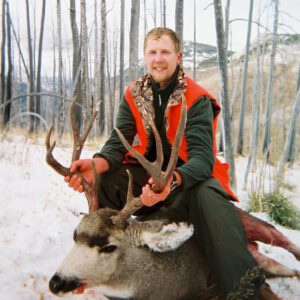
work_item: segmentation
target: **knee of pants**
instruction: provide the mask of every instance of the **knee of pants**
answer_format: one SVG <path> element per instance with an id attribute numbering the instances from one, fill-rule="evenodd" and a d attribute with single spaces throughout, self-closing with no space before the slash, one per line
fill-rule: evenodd
<path id="1" fill-rule="evenodd" d="M 192 206 L 196 205 L 199 210 L 205 215 L 216 215 L 217 211 L 232 210 L 233 205 L 230 200 L 228 193 L 222 188 L 217 180 L 213 179 L 209 179 L 197 185 L 193 188 L 192 195 Z"/>

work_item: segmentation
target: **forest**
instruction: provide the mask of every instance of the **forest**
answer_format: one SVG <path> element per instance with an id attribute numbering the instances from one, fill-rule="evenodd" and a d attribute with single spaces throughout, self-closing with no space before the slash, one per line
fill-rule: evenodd
<path id="1" fill-rule="evenodd" d="M 71 102 L 75 102 L 75 119 L 79 132 L 83 132 L 97 111 L 93 125 L 86 142 L 88 148 L 96 151 L 107 138 L 114 127 L 119 105 L 127 85 L 145 73 L 143 62 L 143 37 L 152 27 L 169 27 L 175 30 L 182 43 L 183 60 L 181 64 L 188 75 L 215 95 L 221 104 L 222 111 L 218 127 L 218 156 L 230 164 L 230 185 L 243 200 L 242 207 L 253 213 L 263 214 L 269 221 L 300 233 L 300 204 L 297 180 L 290 181 L 291 173 L 299 168 L 299 124 L 298 120 L 300 105 L 300 23 L 296 10 L 287 12 L 281 0 L 249 0 L 242 6 L 235 0 L 113 0 L 55 0 L 1 0 L 1 23 L 0 118 L 0 159 L 6 167 L 7 149 L 18 149 L 20 140 L 25 136 L 31 145 L 43 145 L 47 131 L 53 126 L 58 148 L 71 150 L 72 146 L 72 125 L 70 116 Z M 203 28 L 208 17 L 211 22 L 208 28 Z M 290 4 L 300 9 L 294 0 Z M 208 40 L 203 36 L 207 30 Z M 12 141 L 11 148 L 6 145 Z"/>

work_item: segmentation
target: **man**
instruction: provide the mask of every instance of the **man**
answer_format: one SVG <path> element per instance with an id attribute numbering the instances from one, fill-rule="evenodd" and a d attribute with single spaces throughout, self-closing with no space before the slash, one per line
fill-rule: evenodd
<path id="1" fill-rule="evenodd" d="M 114 130 L 102 150 L 93 156 L 97 172 L 101 174 L 100 199 L 100 206 L 120 209 L 125 205 L 127 191 L 128 177 L 125 170 L 130 168 L 134 181 L 134 194 L 141 197 L 144 206 L 137 214 L 146 214 L 162 206 L 174 217 L 187 220 L 193 224 L 195 229 L 195 237 L 199 245 L 199 251 L 203 251 L 217 284 L 227 299 L 256 299 L 258 290 L 263 281 L 263 274 L 246 248 L 246 238 L 241 224 L 230 200 L 237 200 L 228 185 L 227 165 L 221 163 L 216 157 L 215 135 L 217 118 L 220 108 L 216 100 L 203 88 L 186 76 L 180 65 L 182 57 L 180 41 L 174 32 L 167 28 L 155 28 L 146 35 L 144 43 L 144 60 L 148 73 L 128 87 L 123 100 L 120 104 L 116 125 L 121 131 L 129 143 L 139 143 L 134 147 L 150 161 L 156 160 L 156 149 L 151 127 L 147 125 L 147 119 L 152 117 L 161 137 L 164 154 L 164 169 L 168 162 L 178 123 L 180 104 L 183 92 L 187 100 L 187 122 L 183 141 L 180 148 L 177 166 L 174 175 L 160 193 L 154 193 L 151 188 L 153 181 L 132 155 L 126 151 Z M 78 169 L 91 184 L 93 178 L 90 160 L 79 160 L 71 164 L 71 173 Z M 64 179 L 75 191 L 83 192 L 83 187 L 80 177 L 74 175 Z M 134 141 L 136 134 L 139 139 Z"/>

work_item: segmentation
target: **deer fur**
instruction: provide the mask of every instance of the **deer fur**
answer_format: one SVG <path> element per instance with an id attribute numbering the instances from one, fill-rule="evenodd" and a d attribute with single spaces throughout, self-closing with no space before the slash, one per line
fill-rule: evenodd
<path id="1" fill-rule="evenodd" d="M 97 291 L 112 299 L 157 300 L 196 299 L 199 294 L 207 289 L 208 268 L 200 252 L 194 244 L 194 240 L 189 238 L 193 235 L 193 227 L 182 222 L 177 223 L 164 219 L 141 222 L 132 219 L 127 222 L 126 226 L 122 228 L 113 224 L 110 217 L 117 213 L 110 209 L 101 209 L 85 216 L 75 230 L 74 235 L 74 246 L 50 281 L 49 286 L 51 291 L 57 295 L 61 295 L 67 292 L 97 287 Z"/>

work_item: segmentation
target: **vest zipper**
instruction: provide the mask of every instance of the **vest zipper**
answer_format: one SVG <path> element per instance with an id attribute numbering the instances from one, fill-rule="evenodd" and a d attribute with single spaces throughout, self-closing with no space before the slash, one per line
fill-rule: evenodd
<path id="1" fill-rule="evenodd" d="M 159 94 L 159 105 L 161 108 L 162 103 L 161 96 Z"/>

